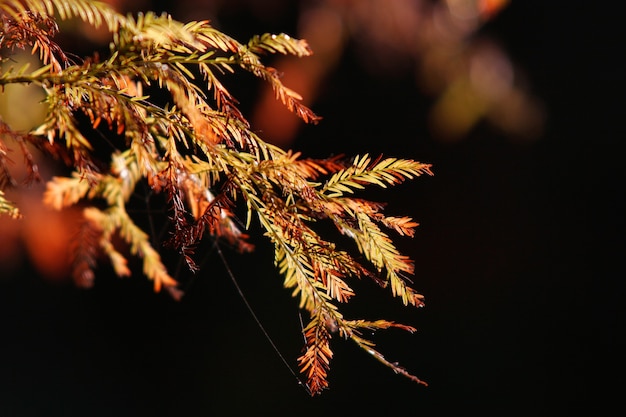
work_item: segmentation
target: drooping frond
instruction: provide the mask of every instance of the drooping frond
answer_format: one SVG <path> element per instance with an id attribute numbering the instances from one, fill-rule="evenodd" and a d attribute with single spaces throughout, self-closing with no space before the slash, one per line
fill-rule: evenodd
<path id="1" fill-rule="evenodd" d="M 81 288 L 89 288 L 93 287 L 95 279 L 95 270 L 97 263 L 98 254 L 100 253 L 103 234 L 99 225 L 87 220 L 87 216 L 82 216 L 84 217 L 73 240 L 71 268 L 72 266 L 72 277 L 76 285 Z"/>
<path id="2" fill-rule="evenodd" d="M 112 207 L 105 212 L 99 210 L 94 207 L 84 210 L 85 218 L 104 232 L 100 243 L 103 250 L 108 255 L 114 269 L 119 276 L 126 276 L 130 274 L 130 270 L 126 266 L 127 261 L 123 255 L 117 251 L 111 242 L 114 233 L 118 233 L 121 238 L 130 245 L 131 254 L 140 256 L 143 260 L 143 272 L 147 278 L 153 281 L 154 287 L 157 292 L 164 286 L 174 286 L 178 284 L 174 278 L 170 276 L 158 252 L 149 241 L 149 236 L 139 228 L 122 208 Z"/>
<path id="3" fill-rule="evenodd" d="M 292 38 L 285 35 L 262 35 L 264 36 L 254 38 L 251 42 L 249 48 L 243 48 L 239 50 L 239 55 L 236 59 L 240 66 L 260 78 L 266 81 L 270 84 L 274 91 L 276 98 L 280 101 L 291 111 L 307 123 L 317 123 L 321 118 L 315 114 L 307 107 L 301 103 L 302 97 L 296 92 L 283 84 L 279 73 L 276 69 L 262 65 L 260 57 L 252 51 L 261 51 L 270 52 L 277 51 L 283 53 L 294 53 L 299 56 L 305 56 L 310 55 L 311 51 L 305 41 Z"/>
<path id="4" fill-rule="evenodd" d="M 404 273 L 409 275 L 413 274 L 414 266 L 407 256 L 400 254 L 390 237 L 379 228 L 369 217 L 361 213 L 357 213 L 357 228 L 351 228 L 352 234 L 360 252 L 380 271 L 385 270 L 387 278 L 391 285 L 392 295 L 401 297 L 405 305 L 410 304 L 419 307 L 423 306 L 423 296 L 412 291 L 407 285 L 401 274 Z"/>
<path id="5" fill-rule="evenodd" d="M 414 273 L 413 261 L 398 250 L 388 231 L 412 238 L 418 224 L 409 217 L 385 215 L 385 204 L 360 198 L 356 194 L 367 186 L 390 187 L 431 172 L 430 165 L 407 159 L 358 156 L 351 160 L 338 156 L 326 159 L 310 159 L 263 141 L 238 108 L 239 103 L 222 82 L 223 75 L 246 71 L 271 85 L 278 100 L 306 122 L 316 123 L 320 118 L 303 104 L 300 95 L 283 84 L 279 72 L 263 63 L 266 54 L 288 54 L 303 58 L 313 53 L 306 42 L 283 34 L 262 34 L 242 43 L 215 29 L 207 21 L 180 23 L 167 14 L 144 13 L 133 16 L 121 16 L 102 2 L 83 0 L 0 0 L 1 50 L 26 49 L 39 56 L 43 64 L 37 68 L 1 68 L 0 86 L 27 82 L 43 89 L 47 111 L 44 121 L 29 132 L 16 132 L 0 118 L 0 212 L 19 217 L 19 210 L 5 197 L 4 188 L 18 184 L 9 171 L 9 140 L 18 145 L 32 179 L 37 171 L 28 147 L 32 145 L 69 165 L 72 171 L 68 176 L 49 179 L 43 199 L 49 207 L 60 210 L 80 204 L 83 215 L 73 249 L 73 278 L 82 288 L 93 285 L 98 259 L 105 258 L 119 277 L 133 274 L 129 259 L 140 259 L 144 276 L 153 281 L 155 291 L 165 288 L 175 297 L 182 295 L 161 257 L 163 245 L 175 250 L 193 273 L 199 270 L 195 251 L 205 239 L 217 239 L 244 253 L 254 248 L 247 231 L 255 221 L 274 248 L 274 262 L 286 287 L 311 319 L 304 330 L 306 344 L 298 363 L 311 393 L 318 394 L 328 386 L 332 334 L 352 340 L 383 364 L 417 382 L 422 382 L 395 363 L 387 361 L 362 334 L 392 327 L 414 332 L 412 327 L 385 320 L 346 320 L 341 308 L 355 297 L 354 280 L 365 278 L 391 290 L 406 305 L 423 306 L 423 297 L 409 285 L 408 276 Z M 109 55 L 69 59 L 54 41 L 57 19 L 77 18 L 96 26 L 104 24 L 112 34 Z M 138 187 L 146 187 L 150 195 L 161 196 L 169 235 L 162 237 L 141 228 L 142 222 L 128 210 Z M 328 224 L 347 239 L 334 239 L 326 228 Z M 157 91 L 162 99 L 158 103 L 143 91 Z M 244 210 L 241 222 L 236 214 L 238 206 Z"/>
<path id="6" fill-rule="evenodd" d="M 328 387 L 327 374 L 330 367 L 330 361 L 333 355 L 330 345 L 331 336 L 329 332 L 327 322 L 330 319 L 321 312 L 317 312 L 303 331 L 306 341 L 306 348 L 304 354 L 299 357 L 298 360 L 301 372 L 306 375 L 308 388 L 313 395 L 319 394 Z"/>

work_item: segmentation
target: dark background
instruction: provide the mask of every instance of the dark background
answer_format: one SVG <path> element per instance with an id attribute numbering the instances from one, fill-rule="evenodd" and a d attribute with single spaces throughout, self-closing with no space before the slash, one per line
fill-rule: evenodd
<path id="1" fill-rule="evenodd" d="M 375 337 L 383 353 L 429 383 L 428 387 L 418 386 L 379 364 L 349 342 L 333 340 L 334 356 L 329 378 L 330 390 L 310 399 L 269 345 L 234 288 L 216 252 L 212 254 L 202 274 L 190 286 L 187 296 L 178 304 L 163 294 L 156 295 L 140 276 L 126 281 L 113 278 L 105 266 L 94 290 L 86 291 L 43 281 L 26 265 L 19 277 L 4 280 L 0 292 L 0 416 L 113 416 L 364 415 L 453 416 L 471 414 L 487 416 L 602 416 L 622 408 L 624 315 L 620 312 L 624 290 L 624 168 L 620 142 L 625 138 L 622 83 L 625 73 L 616 14 L 578 2 L 565 3 L 515 1 L 484 29 L 502 42 L 512 59 L 526 71 L 534 93 L 545 102 L 548 117 L 544 135 L 529 144 L 507 140 L 482 124 L 462 141 L 449 145 L 432 138 L 419 114 L 431 104 L 409 79 L 377 77 L 365 71 L 347 54 L 313 108 L 325 118 L 318 126 L 304 128 L 293 147 L 311 155 L 381 153 L 433 163 L 434 177 L 419 179 L 385 191 L 379 197 L 390 203 L 386 211 L 415 217 L 421 224 L 414 239 L 398 241 L 402 250 L 416 260 L 415 288 L 426 296 L 426 307 L 419 310 L 404 308 L 384 292 L 364 283 L 351 312 L 369 318 L 389 318 L 415 326 L 419 331 L 413 335 L 391 330 Z M 271 252 L 261 243 L 255 253 L 243 256 L 223 250 L 250 304 L 287 361 L 295 368 L 302 343 L 297 307 L 272 264 Z M 221 17 L 222 29 L 234 35 L 275 31 L 292 32 L 295 8 L 265 22 L 254 21 L 242 6 Z M 384 104 L 392 94 L 395 105 Z"/>

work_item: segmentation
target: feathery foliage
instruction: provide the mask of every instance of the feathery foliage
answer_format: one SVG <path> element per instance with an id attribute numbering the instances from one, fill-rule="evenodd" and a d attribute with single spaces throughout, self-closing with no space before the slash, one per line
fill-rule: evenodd
<path id="1" fill-rule="evenodd" d="M 42 60 L 39 69 L 5 67 L 0 74 L 0 85 L 35 84 L 46 93 L 47 116 L 41 125 L 28 132 L 17 132 L 0 118 L 0 212 L 19 218 L 19 209 L 5 197 L 4 189 L 18 184 L 8 171 L 8 140 L 19 144 L 31 182 L 38 179 L 36 165 L 28 147 L 32 145 L 50 156 L 63 159 L 73 171 L 70 176 L 49 179 L 44 196 L 45 204 L 59 210 L 78 204 L 84 209 L 73 253 L 75 283 L 85 287 L 93 285 L 98 255 L 106 255 L 118 276 L 129 276 L 128 256 L 138 257 L 155 290 L 168 289 L 175 298 L 183 295 L 161 258 L 160 249 L 127 211 L 128 200 L 141 182 L 154 193 L 164 195 L 173 226 L 167 244 L 177 249 L 193 272 L 199 268 L 194 259 L 194 248 L 205 238 L 225 240 L 243 252 L 253 249 L 247 235 L 235 218 L 233 207 L 241 203 L 246 210 L 245 229 L 257 221 L 274 248 L 274 261 L 288 289 L 311 318 L 304 329 L 306 347 L 298 362 L 311 394 L 318 394 L 328 386 L 327 374 L 333 354 L 329 343 L 333 334 L 351 340 L 395 372 L 424 383 L 396 363 L 388 361 L 362 333 L 394 327 L 413 332 L 412 327 L 385 320 L 348 320 L 337 306 L 350 300 L 354 293 L 348 281 L 362 277 L 371 278 L 408 306 L 423 307 L 423 297 L 407 284 L 406 275 L 414 273 L 412 261 L 397 250 L 388 231 L 412 237 L 417 223 L 407 217 L 385 216 L 382 204 L 355 197 L 358 191 L 369 186 L 389 187 L 430 172 L 430 165 L 411 160 L 362 156 L 313 160 L 262 141 L 238 109 L 237 102 L 221 81 L 222 74 L 246 71 L 269 83 L 282 103 L 306 122 L 316 123 L 320 118 L 300 102 L 301 96 L 283 85 L 277 71 L 261 62 L 264 54 L 280 53 L 304 57 L 312 53 L 306 42 L 283 34 L 255 36 L 245 45 L 203 22 L 180 23 L 166 14 L 120 15 L 101 2 L 82 0 L 0 0 L 0 47 L 5 65 L 15 49 L 28 49 Z M 58 31 L 57 20 L 71 18 L 107 28 L 111 32 L 110 54 L 104 60 L 95 55 L 76 63 L 53 40 Z M 322 221 L 331 221 L 339 232 L 355 242 L 359 257 L 339 248 L 337 243 L 324 239 L 315 227 Z M 105 155 L 95 151 L 104 131 L 124 145 Z M 167 96 L 164 106 L 142 92 L 149 89 Z"/>

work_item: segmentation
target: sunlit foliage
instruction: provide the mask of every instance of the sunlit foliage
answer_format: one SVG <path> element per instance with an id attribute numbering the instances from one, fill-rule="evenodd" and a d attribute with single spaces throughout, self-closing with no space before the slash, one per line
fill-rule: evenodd
<path id="1" fill-rule="evenodd" d="M 176 279 L 162 261 L 160 247 L 154 245 L 152 237 L 137 224 L 127 210 L 129 199 L 140 183 L 147 184 L 153 193 L 164 195 L 172 226 L 167 244 L 179 251 L 191 272 L 199 269 L 193 252 L 202 239 L 225 240 L 242 252 L 253 249 L 246 230 L 256 221 L 273 246 L 275 266 L 309 318 L 304 330 L 306 347 L 298 362 L 312 395 L 328 387 L 327 374 L 333 353 L 330 346 L 331 334 L 351 340 L 395 372 L 424 383 L 396 363 L 388 361 L 362 333 L 395 327 L 412 332 L 412 327 L 385 320 L 352 320 L 345 318 L 337 305 L 350 301 L 354 293 L 348 281 L 362 277 L 371 278 L 408 306 L 422 307 L 424 298 L 407 284 L 406 276 L 413 273 L 413 261 L 399 252 L 388 233 L 412 237 L 417 223 L 407 217 L 385 216 L 382 204 L 355 196 L 366 186 L 388 187 L 431 172 L 430 165 L 406 159 L 362 156 L 313 160 L 262 141 L 239 110 L 238 103 L 221 81 L 224 74 L 245 71 L 271 84 L 277 99 L 306 122 L 316 123 L 320 118 L 300 102 L 301 97 L 282 83 L 278 72 L 261 61 L 264 54 L 286 54 L 304 57 L 312 53 L 306 42 L 281 34 L 263 34 L 243 44 L 215 29 L 207 21 L 180 23 L 166 14 L 120 15 L 101 2 L 83 0 L 1 1 L 0 46 L 4 65 L 0 77 L 0 85 L 35 84 L 45 92 L 46 120 L 28 132 L 18 132 L 0 118 L 0 213 L 20 218 L 19 210 L 2 191 L 19 183 L 10 173 L 7 142 L 19 144 L 30 182 L 40 180 L 30 149 L 33 145 L 47 155 L 65 161 L 73 173 L 49 179 L 43 201 L 50 207 L 60 210 L 80 204 L 83 215 L 73 253 L 75 282 L 86 287 L 93 285 L 97 254 L 106 255 L 118 277 L 131 275 L 130 256 L 141 260 L 144 275 L 153 282 L 155 291 L 166 289 L 176 298 L 183 296 Z M 79 19 L 95 26 L 105 26 L 111 34 L 109 56 L 73 57 L 54 42 L 58 20 Z M 337 243 L 323 238 L 315 228 L 322 221 L 332 223 L 341 234 L 354 241 L 358 257 L 339 248 Z M 42 61 L 39 68 L 11 67 L 11 54 L 17 49 L 28 49 Z M 95 151 L 104 130 L 124 145 L 104 155 Z M 167 97 L 164 104 L 143 93 L 149 89 Z M 236 207 L 242 207 L 246 217 L 239 223 L 233 213 Z"/>

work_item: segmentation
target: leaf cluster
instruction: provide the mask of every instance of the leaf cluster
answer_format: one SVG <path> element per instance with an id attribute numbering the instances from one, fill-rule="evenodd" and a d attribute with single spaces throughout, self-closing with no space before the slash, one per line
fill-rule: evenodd
<path id="1" fill-rule="evenodd" d="M 47 119 L 29 132 L 15 132 L 0 118 L 0 184 L 2 189 L 15 183 L 8 173 L 5 140 L 20 143 L 31 174 L 37 172 L 25 144 L 29 142 L 53 156 L 62 157 L 74 171 L 67 177 L 53 177 L 47 184 L 44 203 L 60 210 L 80 203 L 85 209 L 74 252 L 74 278 L 79 285 L 92 286 L 98 254 L 106 255 L 118 276 L 129 276 L 128 255 L 140 258 L 145 276 L 154 282 L 154 290 L 168 289 L 176 298 L 182 295 L 176 280 L 162 262 L 160 249 L 127 212 L 128 201 L 140 182 L 147 183 L 152 192 L 164 195 L 173 226 L 167 244 L 179 251 L 192 271 L 198 270 L 193 250 L 202 239 L 224 239 L 243 252 L 253 249 L 245 231 L 256 221 L 274 248 L 274 262 L 284 278 L 284 283 L 310 317 L 304 330 L 306 346 L 298 361 L 312 395 L 328 387 L 327 375 L 333 353 L 329 344 L 333 334 L 349 339 L 396 372 L 423 383 L 397 364 L 388 361 L 362 333 L 394 327 L 413 332 L 414 328 L 385 320 L 346 320 L 338 306 L 355 295 L 349 280 L 368 277 L 406 304 L 421 308 L 424 298 L 407 284 L 406 276 L 414 272 L 412 261 L 397 250 L 389 232 L 412 237 L 417 223 L 407 217 L 385 216 L 383 204 L 356 197 L 356 193 L 367 186 L 389 187 L 425 174 L 432 175 L 429 165 L 411 160 L 365 156 L 310 159 L 262 141 L 236 106 L 238 102 L 222 83 L 223 74 L 245 71 L 271 84 L 277 99 L 306 122 L 316 123 L 320 118 L 300 102 L 300 95 L 283 85 L 277 71 L 263 63 L 263 55 L 275 53 L 305 57 L 312 53 L 306 42 L 284 34 L 255 36 L 245 45 L 215 29 L 207 21 L 180 23 L 166 14 L 120 15 L 101 2 L 82 0 L 1 0 L 0 46 L 5 57 L 16 48 L 30 48 L 43 61 L 40 68 L 9 68 L 0 73 L 0 85 L 30 82 L 46 91 Z M 56 19 L 77 18 L 97 26 L 105 25 L 111 33 L 110 54 L 104 59 L 94 56 L 73 63 L 53 40 L 57 30 Z M 337 243 L 323 238 L 316 228 L 328 220 L 343 235 L 354 242 L 358 256 L 338 247 Z M 123 145 L 103 157 L 96 152 L 103 130 L 121 139 Z M 0 211 L 15 217 L 20 213 L 0 190 Z M 149 89 L 168 97 L 164 106 L 143 93 Z M 245 208 L 245 227 L 240 226 L 233 212 L 236 206 Z M 79 116 L 88 121 L 87 126 L 79 122 Z"/>

